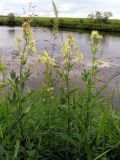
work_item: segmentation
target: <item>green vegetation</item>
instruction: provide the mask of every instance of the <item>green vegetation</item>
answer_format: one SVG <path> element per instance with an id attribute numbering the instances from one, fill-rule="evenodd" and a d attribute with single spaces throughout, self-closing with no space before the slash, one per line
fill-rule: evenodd
<path id="1" fill-rule="evenodd" d="M 13 13 L 9 13 L 7 19 L 7 21 L 8 25 L 13 26 L 14 26 L 15 22 L 15 15 Z"/>
<path id="2" fill-rule="evenodd" d="M 94 22 L 104 23 L 108 23 L 109 22 L 109 18 L 112 17 L 112 13 L 111 12 L 107 12 L 101 13 L 100 11 L 96 11 L 96 12 L 97 13 L 93 14 L 92 13 L 88 15 L 88 19 L 89 18 L 93 20 L 94 18 Z"/>
<path id="3" fill-rule="evenodd" d="M 70 89 L 70 74 L 76 63 L 80 63 L 83 57 L 80 53 L 79 48 L 75 45 L 75 41 L 71 34 L 69 34 L 62 47 L 63 61 L 59 66 L 56 62 L 49 54 L 46 50 L 40 55 L 38 57 L 39 62 L 45 67 L 44 80 L 43 84 L 39 89 L 29 90 L 25 95 L 24 91 L 26 82 L 30 77 L 32 71 L 29 69 L 28 60 L 29 56 L 36 51 L 35 48 L 36 42 L 33 38 L 33 34 L 28 21 L 23 23 L 23 34 L 17 37 L 17 43 L 20 63 L 19 66 L 19 73 L 16 73 L 13 68 L 9 79 L 6 78 L 5 73 L 6 68 L 3 60 L 0 61 L 0 71 L 3 76 L 3 79 L 0 84 L 0 92 L 7 86 L 9 86 L 8 94 L 1 100 L 0 105 L 0 159 L 5 160 L 17 160 L 21 159 L 32 160 L 74 160 L 114 160 L 119 159 L 120 155 L 120 112 L 112 109 L 111 102 L 108 103 L 104 97 L 102 97 L 102 93 L 107 85 L 102 86 L 98 91 L 96 87 L 99 79 L 99 63 L 97 58 L 97 54 L 102 37 L 97 31 L 93 31 L 90 38 L 91 40 L 92 66 L 90 70 L 83 69 L 82 74 L 82 78 L 85 84 L 85 90 L 82 92 L 77 88 Z M 56 28 L 53 32 L 57 32 Z"/>
<path id="4" fill-rule="evenodd" d="M 32 30 L 30 24 L 31 20 L 29 19 L 22 24 L 22 34 L 15 39 L 18 47 L 19 59 L 19 71 L 15 72 L 14 67 L 8 79 L 6 75 L 6 67 L 2 58 L 0 61 L 0 72 L 2 77 L 0 84 L 0 92 L 2 93 L 6 87 L 8 88 L 7 93 L 0 102 L 0 159 L 3 160 L 48 160 L 116 160 L 120 158 L 120 111 L 118 110 L 112 109 L 111 101 L 108 102 L 102 95 L 109 82 L 104 85 L 98 90 L 97 88 L 97 84 L 99 80 L 99 69 L 100 63 L 97 57 L 102 37 L 97 31 L 93 31 L 90 36 L 91 42 L 91 51 L 92 57 L 91 61 L 92 65 L 89 70 L 83 68 L 81 76 L 85 86 L 84 90 L 82 91 L 78 88 L 70 88 L 71 81 L 70 78 L 70 74 L 76 64 L 82 61 L 83 57 L 71 34 L 68 35 L 63 43 L 61 50 L 62 57 L 62 62 L 58 65 L 56 61 L 46 50 L 38 56 L 38 61 L 45 69 L 43 82 L 40 88 L 31 90 L 30 87 L 26 93 L 25 90 L 25 86 L 32 73 L 29 67 L 29 56 L 36 53 L 36 41 L 34 40 Z M 57 9 L 54 3 L 53 5 L 56 18 L 54 22 L 53 34 L 55 40 L 58 27 Z"/>
<path id="5" fill-rule="evenodd" d="M 120 20 L 110 20 L 107 22 L 100 22 L 93 20 L 95 19 L 87 18 L 58 18 L 59 24 L 59 28 L 62 29 L 70 29 L 83 30 L 88 31 L 97 30 L 105 32 L 120 32 Z M 38 17 L 34 17 L 31 24 L 35 27 L 39 27 L 43 26 L 44 27 L 48 27 L 52 28 L 55 18 Z M 21 26 L 24 19 L 23 17 L 15 17 L 15 22 L 11 25 L 16 26 Z M 0 25 L 9 25 L 7 17 L 0 17 Z"/>

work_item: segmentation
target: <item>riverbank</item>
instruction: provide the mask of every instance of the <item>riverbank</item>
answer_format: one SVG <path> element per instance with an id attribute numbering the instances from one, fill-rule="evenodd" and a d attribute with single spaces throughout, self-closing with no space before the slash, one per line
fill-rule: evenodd
<path id="1" fill-rule="evenodd" d="M 89 31 L 96 30 L 104 32 L 107 32 L 120 33 L 120 20 L 110 20 L 106 23 L 104 23 L 96 22 L 95 20 L 86 18 L 58 18 L 59 25 L 59 29 L 71 29 L 80 30 Z M 34 27 L 46 27 L 53 28 L 54 18 L 50 17 L 51 18 L 43 17 L 34 17 L 33 19 L 32 17 L 32 21 L 31 25 Z M 24 18 L 22 17 L 15 17 L 15 20 L 13 24 L 12 22 L 12 26 L 21 26 L 24 20 Z M 7 17 L 3 16 L 5 17 L 0 17 L 0 26 L 7 26 L 9 25 L 8 21 L 8 17 Z"/>
<path id="2" fill-rule="evenodd" d="M 117 108 L 119 108 L 120 101 L 119 96 L 120 76 L 120 66 L 114 60 L 110 59 L 108 60 L 106 59 L 101 65 L 99 69 L 99 73 L 100 77 L 98 82 L 97 84 L 97 88 L 98 90 L 102 87 L 109 82 L 107 86 L 104 90 L 102 94 L 112 105 L 112 107 Z M 41 65 L 38 61 L 37 57 L 35 56 L 30 56 L 28 60 L 28 66 L 30 69 L 32 74 L 31 74 L 30 78 L 26 82 L 25 92 L 26 92 L 30 89 L 35 89 L 39 88 L 43 85 L 44 81 L 44 74 L 45 70 L 44 65 Z M 71 89 L 74 88 L 79 88 L 81 92 L 85 89 L 85 85 L 82 79 L 82 73 L 83 69 L 87 69 L 88 71 L 91 67 L 91 64 L 89 60 L 85 60 L 79 64 L 77 64 L 71 72 L 70 75 L 70 85 Z M 16 54 L 11 55 L 13 56 L 5 56 L 5 62 L 7 69 L 7 78 L 10 78 L 10 72 L 14 69 L 17 74 L 19 73 L 19 56 Z M 62 60 L 61 56 L 57 56 L 56 54 L 55 58 L 57 62 L 58 66 L 59 66 Z M 56 87 L 58 86 L 60 82 L 59 80 L 55 78 L 57 82 Z M 119 57 L 119 61 L 120 63 L 120 59 Z M 117 74 L 118 72 L 118 76 Z"/>

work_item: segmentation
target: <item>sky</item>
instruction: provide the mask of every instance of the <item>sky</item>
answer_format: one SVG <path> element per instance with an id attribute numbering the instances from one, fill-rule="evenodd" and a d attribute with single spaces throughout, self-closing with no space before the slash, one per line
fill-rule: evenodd
<path id="1" fill-rule="evenodd" d="M 89 13 L 95 13 L 97 10 L 102 12 L 106 11 L 110 11 L 113 13 L 113 17 L 111 18 L 116 18 L 120 19 L 120 0 L 54 0 L 54 2 L 55 2 L 59 12 L 59 17 L 83 17 L 83 18 L 87 17 Z M 11 12 L 14 13 L 15 13 L 16 16 L 24 16 L 26 13 L 26 16 L 29 12 L 28 7 L 29 2 L 32 2 L 33 5 L 37 5 L 36 6 L 33 10 L 34 10 L 34 14 L 43 17 L 48 17 L 53 16 L 52 1 L 50 0 L 0 0 L 0 15 L 6 15 Z"/>

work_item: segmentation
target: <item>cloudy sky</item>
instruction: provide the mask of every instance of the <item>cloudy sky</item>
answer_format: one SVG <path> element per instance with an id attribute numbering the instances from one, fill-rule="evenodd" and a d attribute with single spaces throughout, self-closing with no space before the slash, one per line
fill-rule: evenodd
<path id="1" fill-rule="evenodd" d="M 119 18 L 120 20 L 120 0 L 54 0 L 59 11 L 59 16 L 62 17 L 88 17 L 86 16 L 90 13 L 94 13 L 97 9 L 98 10 L 102 12 L 107 11 L 111 11 L 113 14 L 113 18 Z M 28 5 L 29 1 L 33 1 L 32 2 L 35 6 L 36 4 L 35 13 L 36 14 L 40 16 L 53 16 L 51 0 L 0 0 L 0 13 L 1 15 L 6 14 L 6 15 L 10 12 L 14 12 L 15 14 L 19 16 L 23 16 L 24 14 L 23 8 L 25 8 L 26 13 L 28 13 Z"/>

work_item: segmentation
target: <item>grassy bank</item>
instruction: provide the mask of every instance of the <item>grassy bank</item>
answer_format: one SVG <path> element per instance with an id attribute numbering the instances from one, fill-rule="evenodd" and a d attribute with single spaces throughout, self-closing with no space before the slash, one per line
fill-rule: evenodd
<path id="1" fill-rule="evenodd" d="M 101 23 L 93 21 L 95 20 L 84 18 L 86 19 L 80 18 L 58 18 L 59 24 L 59 28 L 64 29 L 69 29 L 86 30 L 86 31 L 97 30 L 107 32 L 120 32 L 120 20 L 109 20 L 109 22 L 105 23 Z M 54 18 L 36 17 L 37 18 L 33 18 L 32 25 L 32 26 L 37 27 L 43 26 L 44 27 L 53 27 L 54 20 L 55 20 Z M 24 19 L 25 18 L 20 17 L 16 17 L 14 23 L 11 25 L 16 26 L 21 26 Z M 0 25 L 9 25 L 8 21 L 8 17 L 1 17 L 0 20 Z"/>

